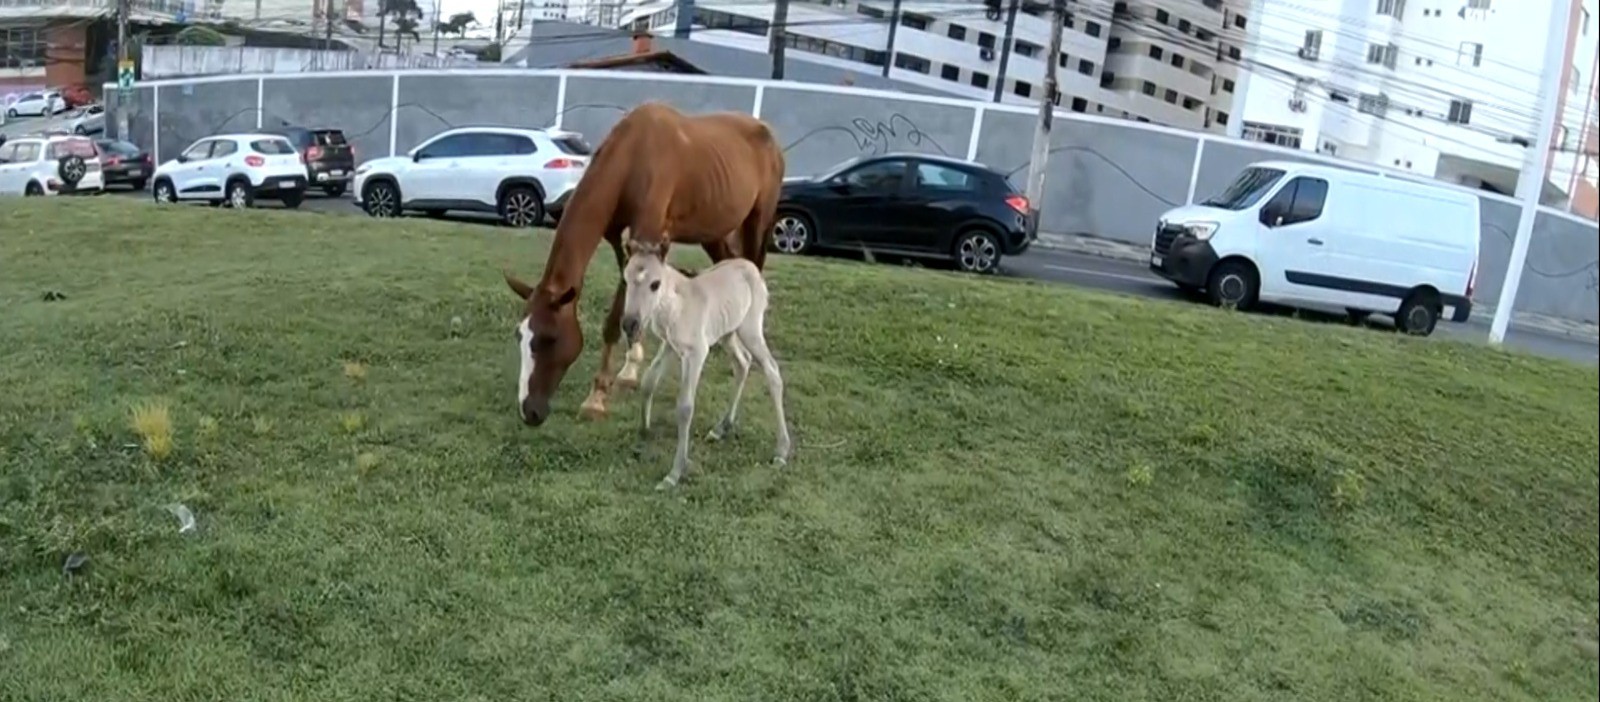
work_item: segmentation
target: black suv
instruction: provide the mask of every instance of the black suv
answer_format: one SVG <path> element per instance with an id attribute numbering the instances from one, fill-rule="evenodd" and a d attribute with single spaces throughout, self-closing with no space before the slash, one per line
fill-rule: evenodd
<path id="1" fill-rule="evenodd" d="M 306 164 L 308 181 L 311 187 L 321 188 L 329 197 L 340 197 L 346 190 L 355 170 L 355 155 L 353 146 L 348 142 L 342 130 L 329 128 L 311 128 L 287 126 L 268 132 L 286 137 L 299 152 L 301 161 Z"/>

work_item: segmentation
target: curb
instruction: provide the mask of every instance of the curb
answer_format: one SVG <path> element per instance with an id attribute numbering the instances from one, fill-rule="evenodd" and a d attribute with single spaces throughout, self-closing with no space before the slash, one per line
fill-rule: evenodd
<path id="1" fill-rule="evenodd" d="M 1148 254 L 1143 248 L 1124 242 L 1081 236 L 1041 233 L 1035 243 L 1036 247 L 1135 263 L 1143 262 Z M 1514 312 L 1511 327 L 1526 331 L 1532 331 L 1582 340 L 1600 342 L 1600 325 L 1564 320 L 1547 321 L 1542 315 L 1520 315 Z M 1474 317 L 1492 318 L 1495 309 L 1486 305 L 1478 305 L 1474 311 Z"/>

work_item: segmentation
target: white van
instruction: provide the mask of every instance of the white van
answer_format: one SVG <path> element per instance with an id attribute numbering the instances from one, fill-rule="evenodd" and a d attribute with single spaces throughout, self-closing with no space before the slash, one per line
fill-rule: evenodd
<path id="1" fill-rule="evenodd" d="M 1339 306 L 1358 319 L 1374 312 L 1393 316 L 1399 330 L 1428 336 L 1448 307 L 1451 321 L 1464 323 L 1470 315 L 1479 253 L 1480 203 L 1473 194 L 1419 182 L 1326 166 L 1284 161 L 1263 161 L 1247 166 L 1224 191 L 1200 203 L 1171 209 L 1162 215 L 1151 243 L 1150 269 L 1184 289 L 1204 292 L 1214 305 L 1246 308 L 1258 301 L 1304 307 Z"/>

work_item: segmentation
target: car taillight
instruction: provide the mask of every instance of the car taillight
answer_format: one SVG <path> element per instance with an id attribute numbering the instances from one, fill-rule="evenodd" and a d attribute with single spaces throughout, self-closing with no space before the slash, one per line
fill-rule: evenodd
<path id="1" fill-rule="evenodd" d="M 121 161 L 120 157 L 116 156 L 106 156 L 102 158 L 103 166 L 113 166 L 118 165 Z"/>
<path id="2" fill-rule="evenodd" d="M 323 156 L 323 149 L 318 146 L 311 146 L 304 151 L 302 161 L 307 162 L 321 159 Z"/>
<path id="3" fill-rule="evenodd" d="M 265 160 L 260 156 L 254 155 L 250 155 L 245 157 L 244 161 L 247 166 L 252 167 L 260 167 L 265 164 Z"/>
<path id="4" fill-rule="evenodd" d="M 144 154 L 142 158 L 142 162 L 148 166 L 152 162 L 152 156 L 148 154 Z"/>
<path id="5" fill-rule="evenodd" d="M 544 166 L 545 169 L 564 169 L 581 167 L 582 162 L 573 159 L 561 158 L 557 158 L 547 162 Z"/>
<path id="6" fill-rule="evenodd" d="M 1006 197 L 1006 204 L 1018 212 L 1025 215 L 1029 212 L 1029 202 L 1025 196 L 1013 194 Z"/>
<path id="7" fill-rule="evenodd" d="M 1471 299 L 1475 290 L 1476 278 L 1478 264 L 1476 260 L 1475 260 L 1472 266 L 1467 284 L 1465 296 L 1470 299 Z"/>

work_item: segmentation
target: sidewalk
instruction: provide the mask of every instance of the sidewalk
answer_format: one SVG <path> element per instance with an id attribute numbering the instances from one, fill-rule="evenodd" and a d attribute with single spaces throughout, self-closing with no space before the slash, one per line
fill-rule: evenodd
<path id="1" fill-rule="evenodd" d="M 1143 263 L 1148 260 L 1149 252 L 1146 246 L 1086 236 L 1045 233 L 1041 232 L 1035 245 L 1043 248 L 1137 263 Z M 1592 340 L 1600 340 L 1600 324 L 1558 318 L 1532 313 L 1515 312 L 1512 319 L 1512 326 L 1520 329 Z M 1473 318 L 1487 321 L 1494 316 L 1494 306 L 1476 302 L 1473 311 Z"/>

